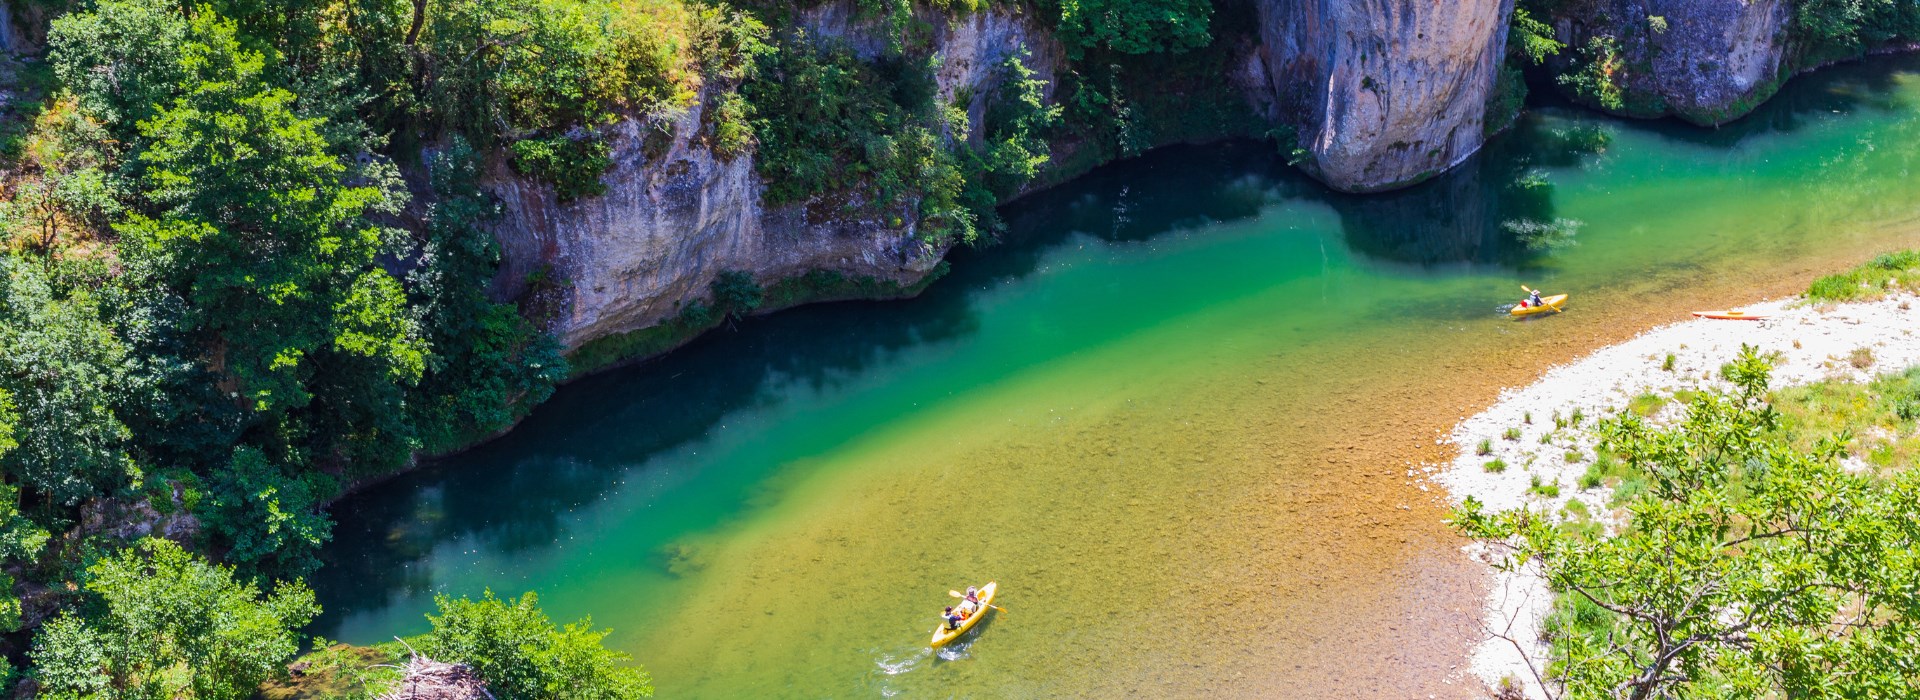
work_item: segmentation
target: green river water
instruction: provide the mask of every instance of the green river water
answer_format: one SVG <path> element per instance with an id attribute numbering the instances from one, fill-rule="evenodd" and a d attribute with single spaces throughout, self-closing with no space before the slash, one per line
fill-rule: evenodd
<path id="1" fill-rule="evenodd" d="M 356 644 L 424 631 L 433 593 L 536 592 L 557 620 L 589 615 L 654 675 L 660 698 L 1061 696 L 1471 697 L 1462 669 L 1485 583 L 1442 524 L 1444 495 L 1407 476 L 1410 465 L 1449 457 L 1433 442 L 1456 421 L 1552 363 L 1701 309 L 1795 292 L 1814 275 L 1920 240 L 1920 60 L 1896 57 L 1799 78 L 1753 116 L 1716 130 L 1542 108 L 1464 167 L 1403 193 L 1339 196 L 1290 171 L 1261 143 L 1169 148 L 1011 204 L 1002 243 L 953 255 L 953 273 L 912 301 L 819 305 L 746 321 L 652 362 L 571 384 L 506 437 L 343 500 L 325 569 L 312 580 L 328 612 L 312 631 Z M 998 579 L 1003 607 L 963 642 L 934 655 L 924 645 L 947 590 Z M 1496 313 L 1524 283 L 1574 294 L 1566 315 L 1518 323 Z M 1504 221 L 1579 221 L 1572 243 L 1522 239 Z"/>

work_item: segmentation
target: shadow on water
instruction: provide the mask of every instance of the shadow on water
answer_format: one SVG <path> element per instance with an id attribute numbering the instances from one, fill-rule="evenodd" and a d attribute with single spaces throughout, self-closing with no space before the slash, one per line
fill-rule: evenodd
<path id="1" fill-rule="evenodd" d="M 1574 233 L 1567 223 L 1556 224 L 1551 185 L 1539 169 L 1581 166 L 1606 147 L 1611 138 L 1608 126 L 1597 124 L 1552 125 L 1531 114 L 1462 165 L 1409 188 L 1386 193 L 1362 195 L 1327 192 L 1321 196 L 1338 212 L 1347 245 L 1377 263 L 1428 271 L 1485 266 L 1529 270 L 1554 249 L 1569 242 Z"/>
<path id="2" fill-rule="evenodd" d="M 948 342 L 973 334 L 979 323 L 973 299 L 998 285 L 1030 275 L 1048 252 L 1078 233 L 1116 242 L 1141 241 L 1172 231 L 1258 216 L 1276 174 L 1292 178 L 1262 144 L 1244 144 L 1175 149 L 1098 171 L 1070 185 L 1037 194 L 1009 208 L 1010 229 L 998 245 L 954 253 L 953 273 L 913 300 L 809 306 L 740 322 L 733 328 L 709 334 L 656 361 L 595 376 L 568 385 L 508 435 L 472 451 L 436 462 L 335 504 L 335 537 L 324 553 L 326 564 L 311 580 L 327 607 L 316 631 L 329 635 L 335 622 L 360 610 L 378 610 L 396 594 L 439 589 L 426 567 L 413 567 L 441 543 L 471 538 L 488 551 L 511 554 L 539 549 L 564 538 L 566 517 L 609 493 L 648 457 L 699 441 L 730 415 L 772 402 L 797 387 L 826 392 L 910 348 Z"/>
<path id="3" fill-rule="evenodd" d="M 512 433 L 473 451 L 434 463 L 336 504 L 336 535 L 325 551 L 326 566 L 311 579 L 327 611 L 313 631 L 331 636 L 347 616 L 384 609 L 401 597 L 441 589 L 426 561 L 436 547 L 456 540 L 506 555 L 545 551 L 566 538 L 569 518 L 610 493 L 661 453 L 699 443 L 733 415 L 780 403 L 794 386 L 828 392 L 888 363 L 910 349 L 960 341 L 980 328 L 977 299 L 997 287 L 1031 275 L 1053 250 L 1078 234 L 1123 244 L 1217 223 L 1250 220 L 1283 199 L 1323 204 L 1338 215 L 1345 243 L 1372 264 L 1440 275 L 1487 266 L 1528 270 L 1561 241 L 1521 235 L 1509 222 L 1555 222 L 1551 184 L 1536 175 L 1540 168 L 1580 167 L 1604 146 L 1609 129 L 1645 129 L 1686 142 L 1728 149 L 1754 135 L 1798 129 L 1825 112 L 1891 108 L 1890 69 L 1847 66 L 1797 81 L 1749 118 L 1715 131 L 1673 123 L 1530 117 L 1467 164 L 1413 188 L 1380 195 L 1336 194 L 1287 167 L 1267 144 L 1250 142 L 1169 148 L 1101 169 L 1066 185 L 1025 198 L 1005 210 L 1009 227 L 997 245 L 954 253 L 953 274 L 914 300 L 820 305 L 744 321 L 653 362 L 593 377 L 564 388 Z M 1896 69 L 1920 68 L 1920 58 L 1893 58 Z"/>

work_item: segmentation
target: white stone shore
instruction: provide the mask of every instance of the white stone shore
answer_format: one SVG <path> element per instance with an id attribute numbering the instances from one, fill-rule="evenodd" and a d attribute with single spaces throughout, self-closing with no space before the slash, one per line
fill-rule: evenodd
<path id="1" fill-rule="evenodd" d="M 1772 386 L 1779 387 L 1827 379 L 1858 381 L 1920 364 L 1920 296 L 1897 294 L 1878 301 L 1810 306 L 1796 299 L 1776 300 L 1744 307 L 1749 313 L 1767 315 L 1766 321 L 1694 319 L 1656 328 L 1632 339 L 1551 369 L 1532 385 L 1505 391 L 1491 408 L 1461 422 L 1445 440 L 1459 447 L 1459 457 L 1433 471 L 1430 478 L 1446 488 L 1456 503 L 1471 495 L 1494 510 L 1524 507 L 1559 514 L 1575 499 L 1604 521 L 1611 492 L 1604 486 L 1581 490 L 1578 481 L 1593 458 L 1592 441 L 1584 428 L 1624 408 L 1636 396 L 1724 385 L 1717 372 L 1745 344 L 1757 346 L 1764 353 L 1777 353 Z M 1540 625 L 1552 602 L 1538 577 L 1496 572 L 1484 617 L 1487 628 L 1521 644 L 1490 635 L 1475 648 L 1470 669 L 1492 688 L 1507 677 L 1521 684 L 1528 698 L 1544 698 L 1529 664 L 1544 670 L 1546 648 L 1538 642 Z M 1558 484 L 1557 498 L 1529 492 L 1537 477 L 1540 484 Z M 1497 458 L 1507 465 L 1503 473 L 1488 472 L 1484 465 Z M 1465 548 L 1469 556 L 1485 561 L 1488 554 L 1478 545 Z M 1570 422 L 1577 411 L 1582 419 L 1577 426 L 1556 427 L 1556 417 Z M 1680 409 L 1672 403 L 1655 419 L 1672 417 Z M 1492 448 L 1489 454 L 1477 454 L 1483 440 Z M 1516 427 L 1519 439 L 1506 439 Z M 1671 369 L 1664 368 L 1671 353 Z"/>

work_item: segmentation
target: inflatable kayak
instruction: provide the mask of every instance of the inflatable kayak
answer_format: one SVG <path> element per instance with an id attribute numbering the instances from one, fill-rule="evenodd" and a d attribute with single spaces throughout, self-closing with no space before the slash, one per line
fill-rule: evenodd
<path id="1" fill-rule="evenodd" d="M 1508 312 L 1513 316 L 1518 317 L 1549 312 L 1558 312 L 1568 299 L 1569 294 L 1558 294 L 1542 298 L 1543 305 L 1528 307 L 1515 306 Z"/>
<path id="2" fill-rule="evenodd" d="M 1692 315 L 1699 318 L 1734 320 L 1761 320 L 1768 317 L 1764 314 L 1753 314 L 1738 310 L 1716 310 L 1712 311 L 1693 311 Z"/>
<path id="3" fill-rule="evenodd" d="M 960 623 L 956 629 L 949 630 L 943 622 L 934 632 L 929 646 L 937 648 L 951 642 L 964 634 L 985 617 L 989 610 L 997 588 L 997 582 L 988 582 L 978 591 L 980 603 L 980 610 Z"/>

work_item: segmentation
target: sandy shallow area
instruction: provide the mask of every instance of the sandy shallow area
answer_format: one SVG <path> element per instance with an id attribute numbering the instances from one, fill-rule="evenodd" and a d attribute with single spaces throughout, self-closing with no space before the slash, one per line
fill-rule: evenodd
<path id="1" fill-rule="evenodd" d="M 1585 429 L 1644 394 L 1667 396 L 1681 390 L 1725 386 L 1717 371 L 1746 344 L 1777 355 L 1772 386 L 1788 386 L 1828 379 L 1862 381 L 1920 363 L 1920 296 L 1898 294 L 1873 302 L 1809 305 L 1796 299 L 1773 300 L 1744 307 L 1748 313 L 1767 316 L 1764 320 L 1691 320 L 1664 326 L 1553 368 L 1527 387 L 1504 390 L 1492 407 L 1459 423 L 1443 441 L 1458 451 L 1451 463 L 1421 467 L 1413 474 L 1444 486 L 1455 504 L 1473 496 L 1493 510 L 1525 508 L 1558 514 L 1576 499 L 1603 520 L 1611 494 L 1605 486 L 1582 490 L 1577 483 L 1593 458 L 1593 441 Z M 1485 607 L 1486 635 L 1471 654 L 1471 672 L 1493 688 L 1508 678 L 1519 682 L 1528 697 L 1544 698 L 1532 668 L 1544 669 L 1546 649 L 1539 641 L 1540 626 L 1551 606 L 1551 596 L 1540 579 L 1527 572 L 1496 572 Z M 1536 483 L 1559 485 L 1559 497 L 1548 497 L 1528 490 Z M 1489 553 L 1477 545 L 1463 548 L 1468 555 L 1485 562 Z M 1655 419 L 1671 418 L 1678 412 L 1677 403 L 1669 403 Z M 1498 459 L 1506 465 L 1504 472 L 1488 472 L 1486 463 Z M 1481 455 L 1483 441 L 1491 448 Z"/>

